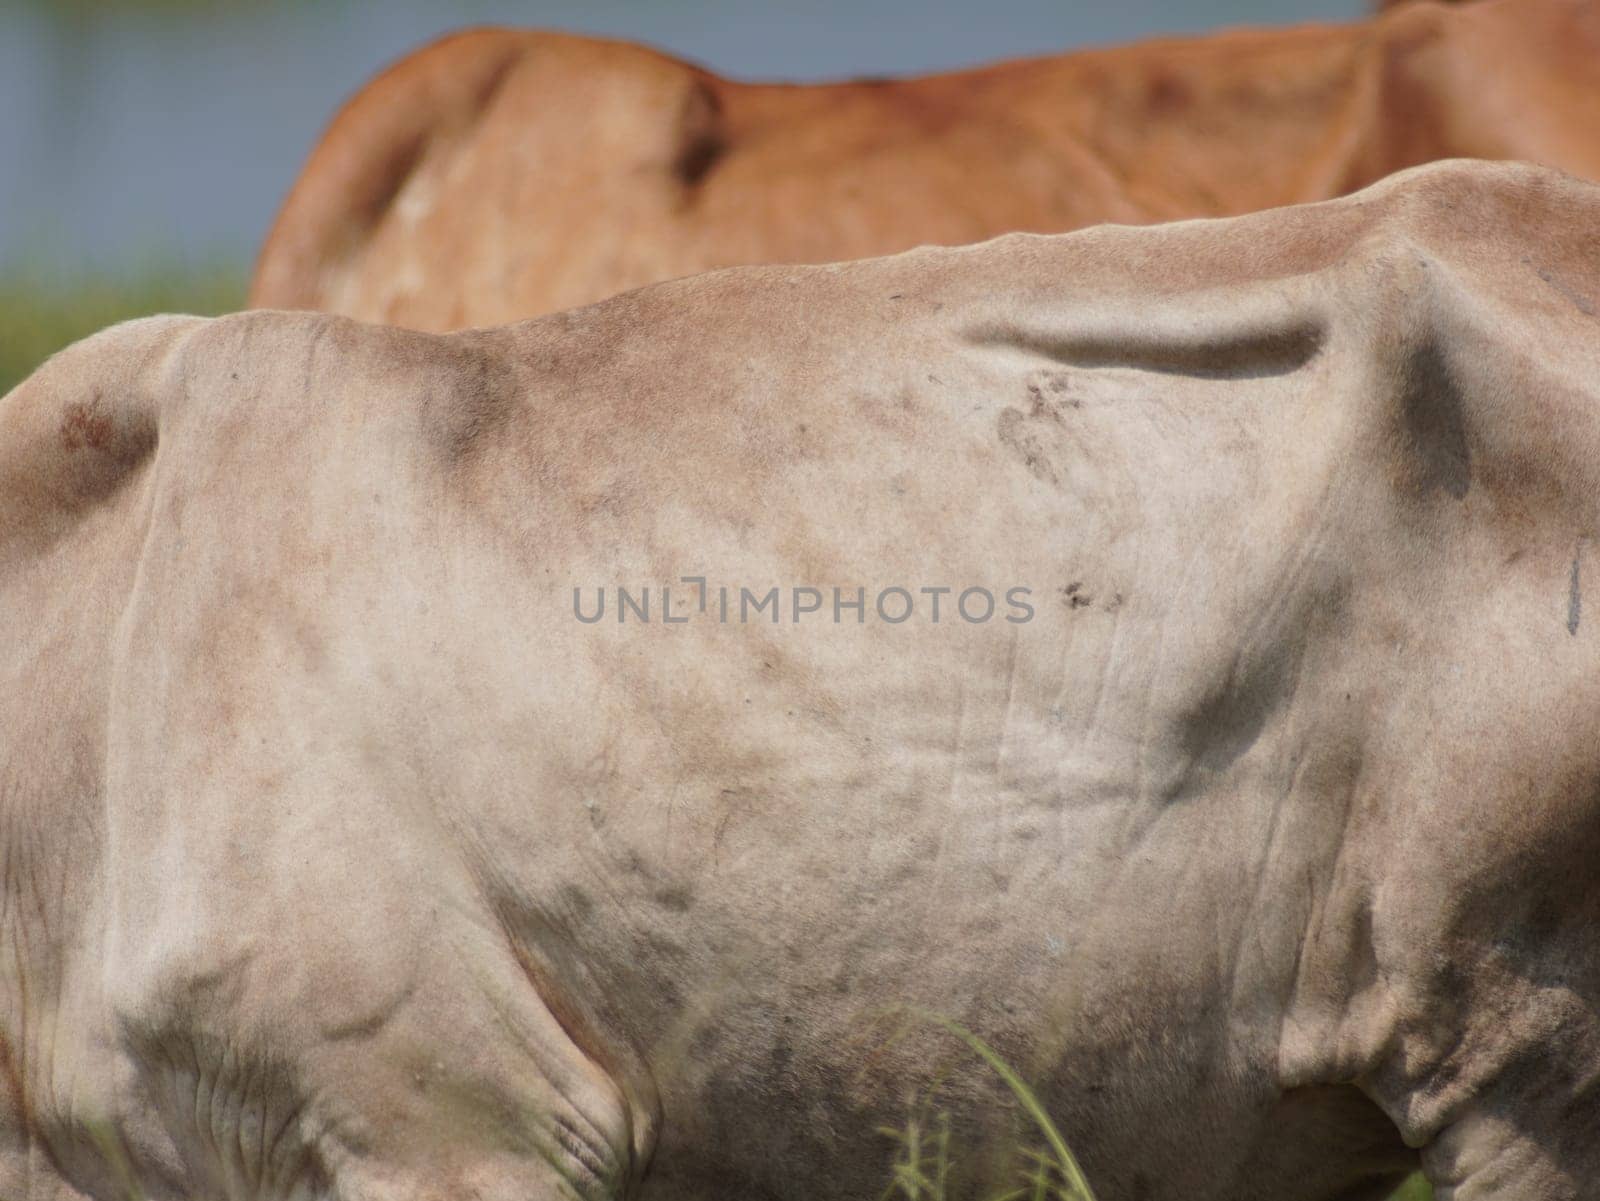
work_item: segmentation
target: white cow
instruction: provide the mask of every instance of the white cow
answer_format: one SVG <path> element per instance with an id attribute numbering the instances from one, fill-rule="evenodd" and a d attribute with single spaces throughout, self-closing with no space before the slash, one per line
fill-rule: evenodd
<path id="1" fill-rule="evenodd" d="M 1346 200 L 1222 221 L 1023 238 L 834 267 L 744 269 L 690 279 L 518 326 L 442 337 L 281 312 L 130 323 L 66 350 L 0 408 L 0 864 L 0 1195 L 10 1201 L 120 1198 L 871 1198 L 890 1152 L 878 1131 L 931 1089 L 966 1147 L 1009 1141 L 1003 1085 L 932 1025 L 901 1025 L 897 1005 L 943 1014 L 974 1029 L 1034 1083 L 1105 1201 L 1373 1198 L 1420 1160 L 1443 1199 L 1545 1201 L 1600 1196 L 1600 625 L 1585 606 L 1600 530 L 1600 189 L 1526 167 L 1454 164 L 1418 169 Z"/>

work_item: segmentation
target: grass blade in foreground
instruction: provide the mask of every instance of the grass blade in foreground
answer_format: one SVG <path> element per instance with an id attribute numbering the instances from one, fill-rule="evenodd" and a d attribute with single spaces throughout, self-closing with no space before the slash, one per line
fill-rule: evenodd
<path id="1" fill-rule="evenodd" d="M 941 1026 L 961 1040 L 988 1063 L 1005 1083 L 1046 1140 L 1054 1157 L 1053 1165 L 1066 1184 L 1074 1201 L 1095 1201 L 1093 1193 L 1076 1159 L 1035 1094 L 1007 1062 L 980 1038 L 954 1021 L 932 1013 L 915 1011 L 919 1017 Z"/>

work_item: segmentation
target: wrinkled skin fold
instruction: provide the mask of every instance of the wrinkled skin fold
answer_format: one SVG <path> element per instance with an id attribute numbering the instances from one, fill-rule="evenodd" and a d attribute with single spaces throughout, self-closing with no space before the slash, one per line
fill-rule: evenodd
<path id="1" fill-rule="evenodd" d="M 744 269 L 693 278 L 522 325 L 445 337 L 279 312 L 122 325 L 63 352 L 0 404 L 0 864 L 0 1195 L 14 1201 L 146 1198 L 851 1198 L 881 1191 L 891 1149 L 876 1132 L 934 1086 L 964 1145 L 998 1153 L 1014 1133 L 1002 1086 L 938 1030 L 894 1018 L 908 1004 L 968 1025 L 1033 1082 L 1105 1200 L 1372 1198 L 1420 1162 L 1446 1201 L 1557 1201 L 1596 1195 L 1600 629 L 1591 612 L 1600 453 L 1600 191 L 1535 168 L 1449 163 L 1408 173 L 1346 200 L 1222 221 L 1005 240 L 833 267 Z M 793 619 L 579 622 L 572 591 L 674 585 L 685 575 L 736 586 L 1031 588 L 1032 621 Z"/>

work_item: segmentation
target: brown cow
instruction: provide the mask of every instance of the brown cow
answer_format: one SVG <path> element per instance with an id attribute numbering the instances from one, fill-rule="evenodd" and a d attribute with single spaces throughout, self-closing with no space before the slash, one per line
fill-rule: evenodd
<path id="1" fill-rule="evenodd" d="M 809 86 L 739 84 L 639 46 L 543 33 L 484 30 L 453 36 L 411 56 L 367 86 L 336 119 L 293 191 L 263 251 L 251 299 L 256 306 L 321 309 L 432 330 L 496 323 L 578 305 L 660 279 L 746 262 L 836 260 L 981 239 L 1009 230 L 1062 231 L 1090 224 L 1233 214 L 1337 196 L 1406 166 L 1449 156 L 1529 159 L 1600 178 L 1600 5 L 1587 0 L 1488 0 L 1458 7 L 1415 2 L 1359 24 L 1220 34 L 1030 60 L 920 79 Z"/>

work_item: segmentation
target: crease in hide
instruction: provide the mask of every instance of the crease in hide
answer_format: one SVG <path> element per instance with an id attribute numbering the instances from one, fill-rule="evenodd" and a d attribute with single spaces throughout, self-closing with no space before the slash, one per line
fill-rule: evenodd
<path id="1" fill-rule="evenodd" d="M 1120 369 L 1205 379 L 1228 380 L 1262 379 L 1295 374 L 1321 355 L 1330 334 L 1327 320 L 1298 297 L 1290 298 L 1274 287 L 1243 296 L 1231 289 L 1220 295 L 1187 294 L 1152 308 L 1127 310 L 1114 302 L 1087 314 L 1080 308 L 1048 326 L 986 321 L 964 330 L 964 340 L 974 348 L 1013 352 L 1063 366 L 1087 370 Z"/>

